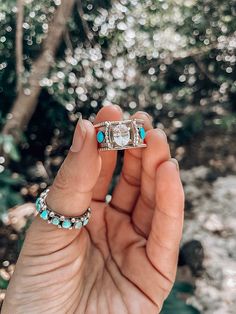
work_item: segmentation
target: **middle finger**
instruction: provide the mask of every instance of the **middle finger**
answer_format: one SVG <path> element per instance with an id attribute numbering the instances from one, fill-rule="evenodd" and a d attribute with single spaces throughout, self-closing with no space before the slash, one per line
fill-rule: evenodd
<path id="1" fill-rule="evenodd" d="M 148 130 L 146 138 L 147 147 L 142 153 L 142 163 L 141 186 L 140 192 L 132 217 L 132 221 L 134 225 L 141 234 L 146 237 L 148 236 L 150 230 L 153 213 L 155 206 L 155 174 L 158 167 L 161 163 L 165 161 L 170 159 L 170 150 L 165 133 L 159 129 L 153 129 L 149 131 Z"/>
<path id="2" fill-rule="evenodd" d="M 137 198 L 140 192 L 141 177 L 142 159 L 142 151 L 148 148 L 136 148 L 134 149 L 129 149 L 125 150 L 124 156 L 124 160 L 122 169 L 119 180 L 113 192 L 112 199 L 110 205 L 114 208 L 122 212 L 129 214 L 133 209 L 137 200 Z M 144 119 L 144 127 L 146 131 L 152 129 L 152 124 L 151 117 L 145 112 L 139 111 L 134 114 L 131 119 Z"/>

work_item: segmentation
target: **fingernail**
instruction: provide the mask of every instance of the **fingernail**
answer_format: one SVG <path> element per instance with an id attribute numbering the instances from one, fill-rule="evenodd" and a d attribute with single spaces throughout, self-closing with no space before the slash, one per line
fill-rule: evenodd
<path id="1" fill-rule="evenodd" d="M 137 113 L 143 114 L 147 116 L 152 123 L 153 121 L 153 117 L 151 115 L 144 111 L 137 111 Z"/>
<path id="2" fill-rule="evenodd" d="M 179 170 L 179 165 L 178 161 L 174 158 L 171 158 L 169 161 L 173 162 L 175 165 L 177 169 L 178 172 Z"/>
<path id="3" fill-rule="evenodd" d="M 85 128 L 83 123 L 82 114 L 80 114 L 76 127 L 74 133 L 72 144 L 70 148 L 71 151 L 74 152 L 79 152 L 81 149 L 82 148 L 86 133 L 86 128 Z"/>
<path id="4" fill-rule="evenodd" d="M 160 136 L 167 141 L 167 136 L 165 132 L 161 129 L 156 129 Z"/>
<path id="5" fill-rule="evenodd" d="M 122 111 L 122 110 L 120 106 L 115 104 L 113 106 L 117 108 L 121 113 Z"/>

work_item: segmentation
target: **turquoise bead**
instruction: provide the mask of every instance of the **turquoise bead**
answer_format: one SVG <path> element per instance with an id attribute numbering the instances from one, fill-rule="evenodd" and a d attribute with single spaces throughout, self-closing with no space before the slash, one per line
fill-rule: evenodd
<path id="1" fill-rule="evenodd" d="M 80 229 L 82 226 L 83 225 L 81 221 L 78 221 L 75 225 L 76 230 L 77 229 Z"/>
<path id="2" fill-rule="evenodd" d="M 146 134 L 145 130 L 142 126 L 139 130 L 139 134 L 141 139 L 143 140 L 145 138 Z"/>
<path id="3" fill-rule="evenodd" d="M 58 224 L 59 226 L 60 220 L 58 217 L 54 217 L 51 222 L 52 222 L 52 224 L 57 226 Z"/>
<path id="4" fill-rule="evenodd" d="M 87 217 L 83 222 L 83 226 L 87 225 L 89 221 L 89 219 Z"/>
<path id="5" fill-rule="evenodd" d="M 97 134 L 97 139 L 98 143 L 102 143 L 103 142 L 105 137 L 103 132 L 101 131 L 100 130 Z"/>
<path id="6" fill-rule="evenodd" d="M 71 221 L 67 219 L 63 221 L 62 226 L 62 227 L 67 229 L 71 227 Z"/>
<path id="7" fill-rule="evenodd" d="M 41 218 L 45 220 L 49 219 L 48 218 L 48 211 L 47 210 L 43 210 L 40 215 Z"/>
<path id="8" fill-rule="evenodd" d="M 36 208 L 37 212 L 40 212 L 41 208 L 40 198 L 37 198 L 36 203 Z"/>

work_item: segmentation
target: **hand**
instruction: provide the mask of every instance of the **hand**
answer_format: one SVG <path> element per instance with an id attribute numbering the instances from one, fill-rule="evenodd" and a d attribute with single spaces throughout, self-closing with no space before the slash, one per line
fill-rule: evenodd
<path id="1" fill-rule="evenodd" d="M 147 148 L 125 150 L 123 168 L 109 204 L 104 201 L 117 162 L 117 151 L 98 152 L 94 126 L 89 121 L 85 120 L 79 122 L 75 130 L 72 146 L 54 181 L 47 198 L 48 206 L 61 214 L 75 216 L 82 214 L 90 204 L 92 210 L 92 215 L 89 224 L 80 230 L 64 230 L 48 224 L 39 217 L 34 220 L 29 229 L 3 304 L 2 314 L 72 313 L 105 314 L 146 313 L 150 314 L 159 312 L 172 287 L 175 278 L 179 246 L 182 231 L 184 195 L 176 162 L 170 159 L 170 152 L 165 134 L 160 130 L 152 128 L 150 117 L 144 112 L 138 112 L 131 118 L 142 118 L 145 122 Z M 95 123 L 107 120 L 122 120 L 122 110 L 117 106 L 108 106 L 101 109 L 97 115 Z"/>

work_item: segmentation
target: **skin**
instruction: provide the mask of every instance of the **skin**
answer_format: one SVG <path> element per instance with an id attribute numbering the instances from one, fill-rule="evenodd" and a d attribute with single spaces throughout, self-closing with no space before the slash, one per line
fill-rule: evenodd
<path id="1" fill-rule="evenodd" d="M 15 271 L 8 288 L 2 310 L 2 314 L 39 313 L 118 314 L 133 313 L 137 314 L 146 313 L 152 314 L 160 312 L 163 302 L 170 292 L 175 278 L 183 221 L 184 194 L 176 161 L 171 159 L 169 147 L 165 134 L 160 130 L 152 128 L 151 118 L 144 112 L 138 112 L 131 118 L 142 118 L 145 122 L 147 148 L 125 150 L 123 167 L 109 204 L 104 201 L 116 165 L 117 151 L 99 152 L 97 148 L 95 129 L 89 121 L 83 120 L 84 133 L 78 124 L 75 130 L 73 144 L 52 185 L 47 200 L 48 206 L 61 214 L 72 216 L 81 215 L 90 204 L 92 210 L 92 215 L 89 224 L 80 230 L 64 230 L 48 224 L 37 216 L 30 226 Z M 122 120 L 122 110 L 117 106 L 106 106 L 98 112 L 95 123 L 107 120 Z M 79 152 L 74 148 L 78 142 L 81 147 Z M 81 134 L 85 135 L 81 143 Z"/>

